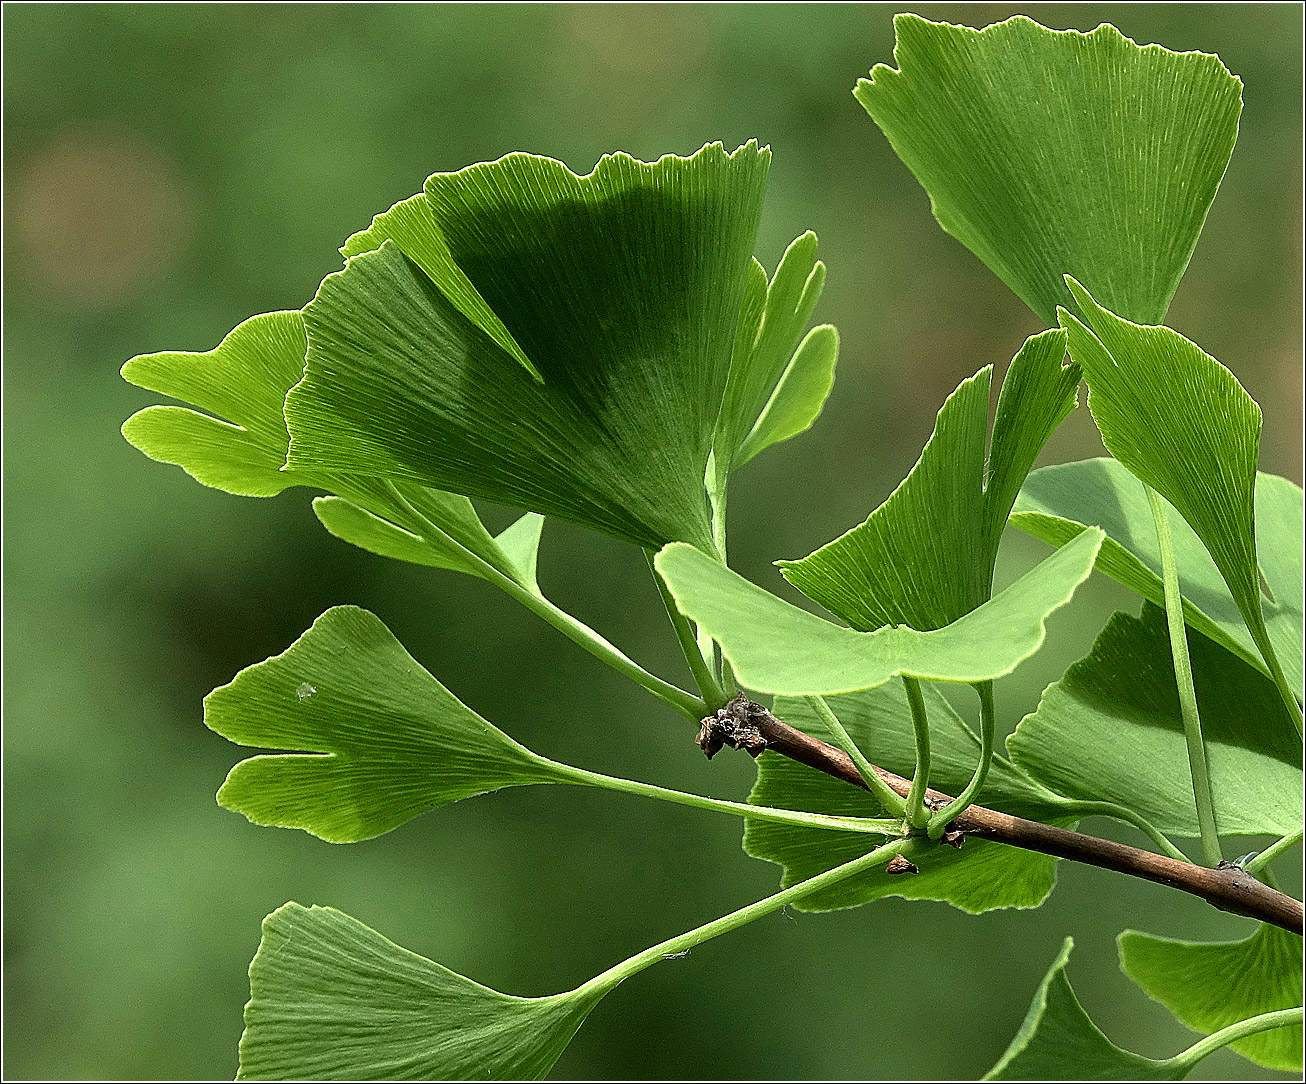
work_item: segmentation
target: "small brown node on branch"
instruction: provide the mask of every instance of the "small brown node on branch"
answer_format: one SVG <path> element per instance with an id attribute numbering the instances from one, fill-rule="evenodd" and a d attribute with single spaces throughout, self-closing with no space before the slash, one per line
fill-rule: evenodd
<path id="1" fill-rule="evenodd" d="M 964 833 L 950 826 L 945 829 L 940 839 L 940 842 L 958 849 L 962 847 L 964 840 Z"/>
<path id="2" fill-rule="evenodd" d="M 769 744 L 757 726 L 757 719 L 769 715 L 767 709 L 749 700 L 745 694 L 740 693 L 715 713 L 702 719 L 700 730 L 695 741 L 710 760 L 723 746 L 744 750 L 755 759 Z"/>
<path id="3" fill-rule="evenodd" d="M 885 868 L 885 873 L 891 875 L 910 874 L 919 873 L 918 867 L 899 853 L 893 857 L 888 863 Z"/>

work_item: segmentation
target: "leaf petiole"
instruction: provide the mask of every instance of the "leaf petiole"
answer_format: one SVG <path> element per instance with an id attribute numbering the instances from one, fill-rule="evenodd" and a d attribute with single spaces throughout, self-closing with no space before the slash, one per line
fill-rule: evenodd
<path id="1" fill-rule="evenodd" d="M 928 850 L 930 845 L 921 840 L 904 838 L 889 843 L 833 869 L 694 929 L 653 946 L 618 964 L 582 985 L 574 992 L 587 991 L 605 993 L 614 988 L 627 978 L 666 958 L 689 950 L 704 942 L 733 930 L 857 874 L 886 863 L 896 855 L 914 856 Z"/>
<path id="2" fill-rule="evenodd" d="M 883 809 L 892 816 L 903 818 L 905 813 L 904 799 L 884 781 L 872 763 L 866 758 L 822 696 L 813 695 L 804 698 L 831 732 L 840 748 L 850 757 L 868 788 L 879 800 Z"/>
<path id="3" fill-rule="evenodd" d="M 705 650 L 710 653 L 713 649 L 713 641 L 708 637 L 702 645 L 696 638 L 688 620 L 679 609 L 674 598 L 654 563 L 655 554 L 650 550 L 645 550 L 646 559 L 685 658 L 701 694 L 704 708 L 696 718 L 711 714 L 724 705 L 729 699 L 718 684 Z"/>
<path id="4" fill-rule="evenodd" d="M 1301 842 L 1303 835 L 1303 828 L 1299 827 L 1295 832 L 1283 837 L 1248 861 L 1243 867 L 1244 871 L 1254 876 L 1258 875 L 1268 864 L 1293 845 Z"/>
<path id="5" fill-rule="evenodd" d="M 959 796 L 929 818 L 926 834 L 932 839 L 939 839 L 950 822 L 970 805 L 982 788 L 991 766 L 994 746 L 995 714 L 993 695 L 993 682 L 987 681 L 975 686 L 980 699 L 981 711 L 981 746 L 979 760 L 973 777 Z"/>
<path id="6" fill-rule="evenodd" d="M 1302 1022 L 1303 1018 L 1303 1008 L 1299 1006 L 1265 1013 L 1237 1022 L 1207 1036 L 1192 1046 L 1164 1062 L 1187 1071 L 1208 1055 L 1218 1049 L 1253 1034 Z"/>
<path id="7" fill-rule="evenodd" d="M 909 824 L 916 829 L 925 829 L 931 816 L 924 803 L 929 784 L 930 770 L 930 744 L 927 715 L 919 683 L 916 678 L 902 674 L 901 679 L 905 688 L 912 715 L 916 752 L 916 765 L 906 803 L 905 814 Z"/>
<path id="8" fill-rule="evenodd" d="M 1218 866 L 1222 858 L 1205 749 L 1194 685 L 1172 537 L 1165 504 L 1159 493 L 1145 485 L 1155 525 L 1161 562 L 1165 605 L 1178 694 L 1200 831 L 1204 864 L 1212 868 Z"/>
<path id="9" fill-rule="evenodd" d="M 387 487 L 397 502 L 417 521 L 425 538 L 437 538 L 443 543 L 454 548 L 488 580 L 493 583 L 575 643 L 694 721 L 706 713 L 706 705 L 698 697 L 646 671 L 597 632 L 554 604 L 538 591 L 531 591 L 500 571 L 450 536 L 413 506 L 392 483 L 386 482 Z"/>

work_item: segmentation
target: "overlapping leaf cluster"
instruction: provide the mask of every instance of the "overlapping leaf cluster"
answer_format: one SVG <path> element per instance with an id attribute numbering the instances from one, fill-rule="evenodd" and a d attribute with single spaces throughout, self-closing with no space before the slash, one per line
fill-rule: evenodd
<path id="1" fill-rule="evenodd" d="M 1288 837 L 1301 826 L 1302 493 L 1288 481 L 1256 474 L 1261 413 L 1227 369 L 1162 323 L 1236 139 L 1241 85 L 1215 57 L 1138 46 L 1107 25 L 1089 34 L 1050 31 L 1021 16 L 980 31 L 898 16 L 895 68 L 877 66 L 855 95 L 929 194 L 936 217 L 1053 327 L 1026 340 L 1004 376 L 990 432 L 991 365 L 950 395 L 915 468 L 863 523 L 799 561 L 779 562 L 783 575 L 843 626 L 786 603 L 726 567 L 724 516 L 729 477 L 761 451 L 810 427 L 830 391 L 839 341 L 830 325 L 807 330 L 825 278 L 811 232 L 795 240 L 771 277 L 752 256 L 770 153 L 754 143 L 644 163 L 615 153 L 581 177 L 554 160 L 521 154 L 434 177 L 344 244 L 346 261 L 302 311 L 269 313 L 241 323 L 213 352 L 146 354 L 123 367 L 127 380 L 190 405 L 147 407 L 123 426 L 133 445 L 219 489 L 255 497 L 302 485 L 325 493 L 312 506 L 330 533 L 377 554 L 488 579 L 685 714 L 711 708 L 714 649 L 746 690 L 774 694 L 779 717 L 904 776 L 929 763 L 931 785 L 1017 815 L 1065 826 L 1107 806 L 1158 836 L 1198 834 L 1149 487 L 1167 500 L 1220 833 Z M 745 850 L 784 867 L 778 894 L 639 955 L 570 992 L 536 999 L 503 996 L 407 951 L 339 911 L 290 903 L 268 916 L 253 965 L 240 1072 L 244 1078 L 542 1078 L 602 996 L 669 952 L 790 904 L 818 911 L 894 896 L 943 900 L 970 912 L 1039 905 L 1055 884 L 1054 859 L 991 842 L 927 845 L 860 790 L 767 752 L 747 806 L 599 775 L 536 755 L 459 701 L 364 610 L 335 607 L 284 653 L 248 669 L 206 699 L 205 723 L 238 744 L 274 751 L 236 764 L 217 798 L 257 823 L 304 829 L 333 842 L 363 841 L 448 802 L 513 785 L 594 785 L 746 816 Z M 1200 946 L 1130 931 L 1120 938 L 1121 968 L 1207 1040 L 1168 1060 L 1147 1059 L 1114 1046 L 1085 1016 L 1066 978 L 1067 940 L 992 1079 L 1178 1079 L 1224 1042 L 1264 1066 L 1300 1069 L 1300 938 L 1265 926 L 1241 942 Z M 545 515 L 583 525 L 650 551 L 679 630 L 698 624 L 702 700 L 649 674 L 543 597 L 535 559 Z M 1119 614 L 998 750 L 990 687 L 1041 647 L 1047 623 L 1096 567 L 1143 596 L 1142 616 Z M 1049 436 L 1076 405 L 1080 379 L 1111 458 L 1031 471 Z M 1008 519 L 1058 548 L 1002 592 L 991 593 L 999 540 Z M 972 683 L 985 704 L 978 736 L 930 682 Z M 525 515 L 496 538 L 483 527 L 471 497 L 519 507 Z M 884 863 L 904 853 L 919 872 L 894 876 Z M 909 701 L 922 680 L 925 735 Z"/>

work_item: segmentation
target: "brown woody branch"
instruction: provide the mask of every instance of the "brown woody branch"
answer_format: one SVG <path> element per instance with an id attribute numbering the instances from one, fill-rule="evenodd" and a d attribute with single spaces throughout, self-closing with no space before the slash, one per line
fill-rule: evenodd
<path id="1" fill-rule="evenodd" d="M 1126 845 L 999 812 L 972 804 L 951 823 L 948 833 L 954 843 L 969 835 L 1135 876 L 1196 895 L 1224 911 L 1257 919 L 1301 935 L 1303 931 L 1303 903 L 1266 885 L 1244 871 L 1230 865 L 1212 869 Z M 746 700 L 742 694 L 715 715 L 704 718 L 698 741 L 709 757 L 723 745 L 744 749 L 755 757 L 768 749 L 863 789 L 868 789 L 856 766 L 843 751 L 787 725 L 762 706 Z M 906 797 L 911 781 L 876 766 L 876 772 L 895 792 Z M 952 798 L 934 789 L 928 791 L 929 804 L 941 807 Z"/>

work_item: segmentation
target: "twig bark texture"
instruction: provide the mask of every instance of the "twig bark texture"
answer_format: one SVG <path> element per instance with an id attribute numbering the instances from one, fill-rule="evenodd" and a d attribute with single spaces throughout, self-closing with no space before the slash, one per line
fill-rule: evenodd
<path id="1" fill-rule="evenodd" d="M 1303 931 L 1303 903 L 1274 889 L 1237 867 L 1209 868 L 1137 848 L 973 805 L 951 822 L 948 843 L 967 836 L 989 840 L 1127 874 L 1193 894 L 1226 911 L 1264 921 L 1301 935 Z M 698 742 L 710 756 L 723 745 L 742 748 L 755 757 L 767 749 L 863 789 L 869 789 L 851 759 L 840 750 L 784 723 L 768 710 L 740 696 L 715 715 L 704 719 Z M 911 781 L 876 766 L 875 771 L 898 795 L 907 796 Z M 931 788 L 927 797 L 939 808 L 952 798 Z"/>

